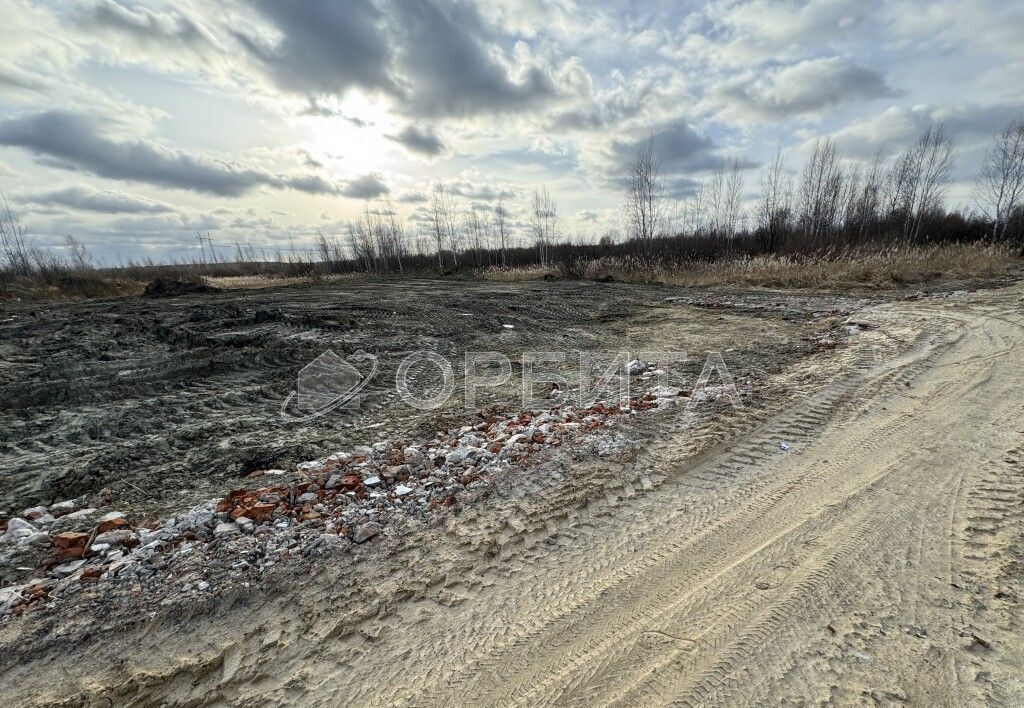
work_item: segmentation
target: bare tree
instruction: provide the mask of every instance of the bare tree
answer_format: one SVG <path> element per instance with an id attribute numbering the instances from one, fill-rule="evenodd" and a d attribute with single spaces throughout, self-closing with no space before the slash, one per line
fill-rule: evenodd
<path id="1" fill-rule="evenodd" d="M 835 229 L 840 212 L 843 178 L 838 147 L 831 137 L 814 141 L 811 154 L 802 174 L 799 193 L 801 225 L 812 240 L 820 238 Z"/>
<path id="2" fill-rule="evenodd" d="M 11 208 L 4 193 L 0 193 L 3 204 L 0 213 L 0 253 L 3 257 L 5 268 L 15 275 L 31 275 L 32 265 L 29 252 L 30 248 L 23 224 Z"/>
<path id="3" fill-rule="evenodd" d="M 884 165 L 885 161 L 883 150 L 879 148 L 871 164 L 864 173 L 863 180 L 856 189 L 852 190 L 853 200 L 847 219 L 849 228 L 856 230 L 858 237 L 862 239 L 866 236 L 868 229 L 878 222 L 883 196 Z"/>
<path id="4" fill-rule="evenodd" d="M 504 205 L 504 199 L 500 195 L 495 209 L 493 218 L 494 226 L 496 230 L 500 241 L 501 257 L 501 263 L 504 268 L 507 264 L 507 246 L 508 218 L 509 214 Z"/>
<path id="5" fill-rule="evenodd" d="M 486 228 L 484 222 L 475 206 L 471 205 L 465 217 L 465 233 L 467 234 L 474 256 L 477 268 L 481 266 L 486 237 Z"/>
<path id="6" fill-rule="evenodd" d="M 546 266 L 548 262 L 550 244 L 557 238 L 558 226 L 558 213 L 556 204 L 545 187 L 540 191 L 534 191 L 531 203 L 531 229 L 534 235 L 538 249 L 539 257 L 542 266 Z"/>
<path id="7" fill-rule="evenodd" d="M 955 161 L 955 149 L 942 124 L 938 123 L 929 126 L 917 141 L 897 158 L 890 173 L 888 199 L 890 215 L 902 218 L 904 238 L 915 239 L 919 236 L 923 219 L 941 209 L 947 185 Z"/>
<path id="8" fill-rule="evenodd" d="M 389 194 L 382 199 L 379 223 L 382 247 L 382 256 L 390 269 L 390 263 L 394 262 L 399 272 L 403 272 L 403 258 L 406 254 L 405 231 L 404 225 Z"/>
<path id="9" fill-rule="evenodd" d="M 726 184 L 726 168 L 724 160 L 717 167 L 705 186 L 705 200 L 708 213 L 709 231 L 715 235 L 724 235 L 724 208 Z"/>
<path id="10" fill-rule="evenodd" d="M 659 176 L 660 166 L 660 156 L 654 152 L 653 135 L 640 146 L 630 165 L 625 197 L 624 209 L 629 236 L 645 244 L 650 244 L 657 234 L 664 218 L 664 190 Z"/>
<path id="11" fill-rule="evenodd" d="M 723 229 L 725 234 L 730 237 L 735 235 L 740 229 L 742 216 L 742 201 L 744 182 L 740 161 L 737 157 L 732 162 L 729 168 L 722 201 L 723 217 Z"/>
<path id="12" fill-rule="evenodd" d="M 769 253 L 774 253 L 780 245 L 781 241 L 788 229 L 791 210 L 790 202 L 792 189 L 791 180 L 786 169 L 786 157 L 780 144 L 773 159 L 763 166 L 760 177 L 761 198 L 758 210 L 758 228 L 762 236 L 762 249 Z"/>
<path id="13" fill-rule="evenodd" d="M 929 126 L 919 140 L 916 147 L 920 162 L 920 179 L 916 212 L 911 236 L 915 239 L 919 238 L 923 219 L 928 216 L 941 211 L 949 181 L 955 162 L 955 148 L 942 123 Z"/>
<path id="14" fill-rule="evenodd" d="M 460 240 L 455 221 L 455 206 L 453 197 L 447 187 L 442 183 L 435 187 L 431 197 L 430 220 L 436 243 L 437 250 L 438 268 L 443 269 L 443 256 L 446 243 L 451 252 L 453 265 L 458 266 L 458 250 L 457 245 Z"/>
<path id="15" fill-rule="evenodd" d="M 976 200 L 980 209 L 993 223 L 992 238 L 997 239 L 1006 239 L 1012 221 L 1018 216 L 1024 201 L 1024 114 L 1022 114 L 997 135 L 984 157 L 980 181 L 976 186 Z"/>
<path id="16" fill-rule="evenodd" d="M 80 272 L 91 269 L 91 255 L 87 247 L 81 242 L 71 235 L 66 235 L 65 244 L 68 254 L 68 261 L 73 269 Z"/>

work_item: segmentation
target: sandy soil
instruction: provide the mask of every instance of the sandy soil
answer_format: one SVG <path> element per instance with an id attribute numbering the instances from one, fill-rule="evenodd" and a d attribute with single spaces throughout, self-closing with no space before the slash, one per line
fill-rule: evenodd
<path id="1" fill-rule="evenodd" d="M 704 344 L 736 353 L 738 374 L 758 380 L 759 395 L 741 412 L 716 407 L 694 421 L 672 412 L 619 429 L 611 455 L 588 448 L 557 451 L 476 505 L 271 579 L 188 607 L 130 617 L 130 602 L 100 618 L 72 608 L 17 619 L 0 629 L 0 705 L 782 705 L 1018 705 L 1024 702 L 1024 644 L 1021 640 L 1024 565 L 1023 286 L 876 302 L 841 301 L 864 330 L 827 351 L 792 343 L 818 326 L 813 313 L 829 309 L 829 298 L 757 294 L 728 296 L 659 291 L 655 310 L 624 302 L 607 326 L 630 341 Z M 590 316 L 591 336 L 608 333 Z M 759 350 L 772 361 L 758 370 Z"/>

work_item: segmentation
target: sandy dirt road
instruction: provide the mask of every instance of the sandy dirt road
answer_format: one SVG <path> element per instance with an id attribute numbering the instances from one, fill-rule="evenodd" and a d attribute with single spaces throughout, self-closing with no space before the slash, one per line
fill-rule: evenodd
<path id="1" fill-rule="evenodd" d="M 756 705 L 794 703 L 1020 704 L 1024 697 L 1024 657 L 1019 596 L 1004 587 L 1004 598 L 993 597 L 999 574 L 1020 576 L 1020 555 L 1024 466 L 1021 454 L 1024 380 L 1019 290 L 969 303 L 883 308 L 871 314 L 884 330 L 886 317 L 917 318 L 925 336 L 909 351 L 889 360 L 868 355 L 829 387 L 719 454 L 669 473 L 657 491 L 618 507 L 619 513 L 565 521 L 577 529 L 570 542 L 537 545 L 514 573 L 437 623 L 437 633 L 412 625 L 401 631 L 397 656 L 373 656 L 320 687 L 325 704 L 360 687 L 367 702 L 430 705 Z M 790 440 L 790 454 L 764 457 L 779 439 Z M 406 655 L 401 673 L 393 661 Z"/>
<path id="2" fill-rule="evenodd" d="M 112 668 L 95 659 L 79 668 L 89 673 L 82 704 L 281 705 L 556 706 L 641 705 L 1021 705 L 1024 701 L 1024 368 L 1024 288 L 1018 286 L 956 297 L 884 304 L 857 313 L 875 335 L 854 349 L 827 384 L 698 456 L 688 456 L 687 428 L 665 426 L 643 456 L 624 466 L 580 458 L 602 494 L 574 495 L 544 486 L 452 523 L 446 535 L 460 540 L 406 551 L 388 570 L 358 580 L 320 577 L 285 600 L 229 611 L 171 636 L 154 628 L 141 633 L 140 657 Z M 22 692 L 42 680 L 28 668 L 11 678 Z"/>

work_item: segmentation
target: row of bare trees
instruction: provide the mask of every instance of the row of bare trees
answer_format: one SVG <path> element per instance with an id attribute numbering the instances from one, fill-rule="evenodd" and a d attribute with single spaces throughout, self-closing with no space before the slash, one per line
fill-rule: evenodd
<path id="1" fill-rule="evenodd" d="M 429 230 L 439 271 L 448 266 L 457 267 L 469 253 L 472 265 L 507 265 L 509 249 L 513 246 L 513 213 L 506 207 L 503 195 L 499 195 L 495 207 L 487 213 L 472 207 L 463 212 L 463 217 L 459 219 L 460 209 L 452 192 L 446 185 L 440 183 L 432 192 L 427 210 Z M 545 186 L 534 192 L 530 204 L 527 228 L 533 239 L 539 262 L 547 263 L 549 246 L 560 237 L 558 208 Z"/>
<path id="2" fill-rule="evenodd" d="M 1024 119 L 1021 115 L 996 136 L 986 152 L 975 190 L 976 213 L 947 212 L 945 203 L 957 156 L 954 145 L 942 123 L 929 126 L 910 146 L 889 160 L 881 150 L 869 162 L 845 161 L 835 141 L 828 137 L 816 140 L 800 170 L 791 169 L 782 147 L 760 170 L 756 199 L 747 194 L 744 176 L 747 166 L 740 158 L 722 162 L 683 200 L 672 199 L 664 185 L 659 155 L 653 137 L 641 145 L 628 167 L 623 214 L 626 240 L 605 236 L 596 244 L 567 244 L 554 198 L 546 187 L 534 191 L 524 214 L 514 215 L 500 195 L 494 208 L 463 207 L 452 189 L 438 184 L 429 197 L 419 233 L 411 233 L 389 197 L 365 208 L 359 217 L 347 223 L 341 235 L 318 234 L 311 254 L 330 270 L 386 273 L 435 267 L 442 272 L 448 268 L 557 263 L 571 253 L 593 257 L 612 252 L 653 257 L 717 257 L 731 253 L 804 252 L 873 242 L 986 239 L 1024 243 Z M 32 275 L 48 270 L 89 268 L 91 257 L 83 244 L 70 237 L 62 250 L 36 248 L 5 200 L 0 205 L 0 270 L 11 275 Z M 237 244 L 237 262 L 256 265 L 261 260 L 254 247 Z M 314 267 L 309 256 L 296 260 L 303 267 Z"/>
<path id="3" fill-rule="evenodd" d="M 838 243 L 842 245 L 886 238 L 918 243 L 930 239 L 926 226 L 944 217 L 947 192 L 954 170 L 956 149 L 944 125 L 938 123 L 928 126 L 914 143 L 889 162 L 880 150 L 867 165 L 844 161 L 836 142 L 830 137 L 816 140 L 801 171 L 790 171 L 782 148 L 761 168 L 757 204 L 749 211 L 745 205 L 744 168 L 739 159 L 721 163 L 708 178 L 700 181 L 690 197 L 675 203 L 667 194 L 660 176 L 660 158 L 651 139 L 640 146 L 628 169 L 623 213 L 626 236 L 646 252 L 655 238 L 680 234 L 731 239 L 742 233 L 755 232 L 764 252 L 775 252 L 797 240 L 800 248 L 821 248 Z M 976 205 L 991 224 L 991 238 L 1024 240 L 1024 116 L 1012 121 L 995 139 L 986 154 L 976 193 Z"/>

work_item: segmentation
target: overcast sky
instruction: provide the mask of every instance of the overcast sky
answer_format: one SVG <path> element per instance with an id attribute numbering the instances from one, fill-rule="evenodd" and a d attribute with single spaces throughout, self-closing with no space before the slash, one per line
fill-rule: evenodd
<path id="1" fill-rule="evenodd" d="M 197 252 L 196 230 L 211 234 L 215 244 L 308 245 L 317 229 L 335 233 L 369 201 L 389 194 L 415 231 L 432 185 L 446 181 L 467 208 L 492 209 L 500 195 L 511 209 L 524 210 L 531 191 L 545 184 L 558 203 L 567 232 L 596 235 L 618 223 L 623 162 L 652 132 L 662 155 L 666 183 L 680 196 L 725 158 L 742 157 L 748 165 L 747 188 L 753 198 L 759 166 L 782 143 L 797 167 L 814 137 L 833 134 L 847 159 L 864 159 L 880 148 L 898 151 L 931 120 L 944 119 L 959 148 L 957 178 L 949 199 L 966 205 L 985 142 L 1024 107 L 1024 2 L 1001 0 L 786 1 L 518 0 L 0 0 L 0 186 L 40 244 L 58 243 L 72 233 L 104 258 L 189 258 Z"/>

